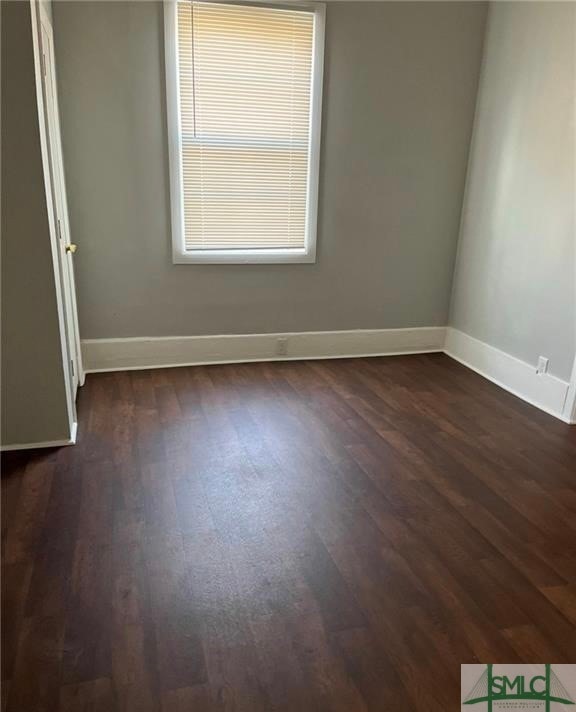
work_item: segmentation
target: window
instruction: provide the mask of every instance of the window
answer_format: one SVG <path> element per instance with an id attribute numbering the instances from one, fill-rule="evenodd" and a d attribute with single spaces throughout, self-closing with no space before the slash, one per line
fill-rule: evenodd
<path id="1" fill-rule="evenodd" d="M 173 248 L 174 262 L 235 263 L 277 262 L 315 262 L 315 249 L 324 23 L 323 5 L 257 4 L 173 0 L 165 3 L 166 54 Z"/>

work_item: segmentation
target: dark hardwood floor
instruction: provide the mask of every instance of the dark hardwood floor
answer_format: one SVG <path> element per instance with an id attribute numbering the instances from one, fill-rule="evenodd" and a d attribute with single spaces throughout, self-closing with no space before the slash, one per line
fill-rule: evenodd
<path id="1" fill-rule="evenodd" d="M 253 712 L 445 712 L 459 709 L 461 662 L 576 662 L 576 427 L 567 426 L 508 394 L 441 354 L 384 358 L 183 368 L 91 375 L 79 396 L 80 437 L 76 447 L 3 456 L 4 709 L 10 712 L 207 712 L 226 710 Z"/>

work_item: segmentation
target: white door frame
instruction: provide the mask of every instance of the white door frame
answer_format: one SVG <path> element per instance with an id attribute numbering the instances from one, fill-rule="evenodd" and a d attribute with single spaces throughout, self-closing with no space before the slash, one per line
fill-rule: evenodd
<path id="1" fill-rule="evenodd" d="M 58 197 L 61 202 L 60 209 L 62 224 L 60 228 L 63 248 L 62 257 L 66 264 L 62 265 L 68 279 L 66 294 L 67 298 L 67 307 L 71 324 L 75 366 L 75 381 L 79 386 L 83 385 L 85 377 L 83 365 L 77 310 L 73 252 L 65 250 L 71 243 L 65 174 L 61 141 L 61 130 L 59 112 L 57 85 L 57 72 L 54 51 L 54 44 L 52 24 L 46 12 L 44 3 L 39 5 L 42 29 L 47 33 L 49 40 L 49 47 L 43 48 L 51 69 L 52 87 L 52 94 L 54 98 L 54 126 L 55 154 L 59 185 Z"/>
<path id="2" fill-rule="evenodd" d="M 65 263 L 71 256 L 65 247 L 70 244 L 67 209 L 61 164 L 55 166 L 56 173 L 54 180 L 59 182 L 58 186 L 53 186 L 51 156 L 47 124 L 48 118 L 46 110 L 46 61 L 42 38 L 42 28 L 52 38 L 52 25 L 45 9 L 38 0 L 30 0 L 36 89 L 40 139 L 50 238 L 56 293 L 58 320 L 71 443 L 75 441 L 77 422 L 75 402 L 76 383 L 81 385 L 84 379 L 78 333 L 75 295 L 73 291 L 73 275 L 71 262 Z M 55 114 L 52 118 L 55 129 L 54 134 L 56 161 L 61 162 L 61 152 L 57 103 L 57 97 L 55 93 L 54 64 L 52 44 L 49 50 L 53 81 L 51 89 L 54 94 Z M 61 218 L 59 227 L 55 207 L 59 199 Z M 70 365 L 73 358 L 76 367 L 74 377 Z"/>

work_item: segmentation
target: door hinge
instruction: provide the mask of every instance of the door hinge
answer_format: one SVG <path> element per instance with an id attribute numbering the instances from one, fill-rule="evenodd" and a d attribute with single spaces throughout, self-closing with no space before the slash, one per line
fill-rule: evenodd
<path id="1" fill-rule="evenodd" d="M 57 219 L 57 229 L 58 237 L 61 241 L 62 237 L 61 224 L 60 219 Z"/>
<path id="2" fill-rule="evenodd" d="M 45 78 L 46 74 L 46 60 L 45 55 L 43 52 L 41 55 L 41 66 L 42 74 Z"/>
<path id="3" fill-rule="evenodd" d="M 75 377 L 75 373 L 74 362 L 72 358 L 70 361 L 72 376 L 73 379 Z"/>

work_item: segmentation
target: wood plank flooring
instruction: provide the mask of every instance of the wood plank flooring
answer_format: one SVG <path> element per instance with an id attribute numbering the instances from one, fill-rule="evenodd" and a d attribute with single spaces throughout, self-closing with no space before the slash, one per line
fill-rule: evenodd
<path id="1" fill-rule="evenodd" d="M 458 710 L 461 662 L 576 662 L 576 431 L 505 392 L 440 354 L 347 360 L 216 366 L 90 375 L 79 397 L 80 436 L 76 447 L 3 456 L 4 711 L 9 712 L 411 712 Z"/>

